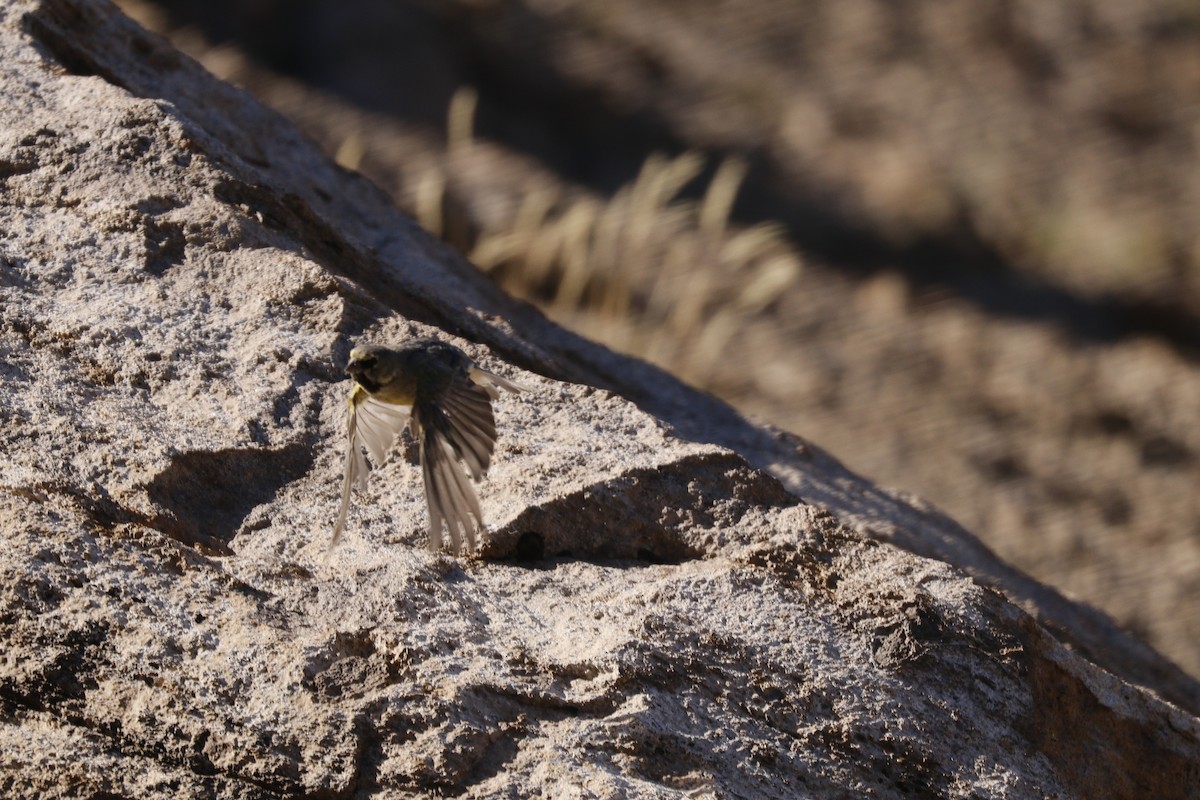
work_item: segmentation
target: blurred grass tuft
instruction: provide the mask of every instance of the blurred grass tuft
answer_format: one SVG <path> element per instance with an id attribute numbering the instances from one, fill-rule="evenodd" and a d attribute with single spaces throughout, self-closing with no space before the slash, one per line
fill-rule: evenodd
<path id="1" fill-rule="evenodd" d="M 551 316 L 610 346 L 663 365 L 698 386 L 707 387 L 713 363 L 746 320 L 765 311 L 801 274 L 803 261 L 788 241 L 780 224 L 768 222 L 746 227 L 729 220 L 747 165 L 735 157 L 720 163 L 700 200 L 684 198 L 683 191 L 701 176 L 708 159 L 700 153 L 686 152 L 674 158 L 654 153 L 645 161 L 636 179 L 605 200 L 592 196 L 568 196 L 556 187 L 535 187 L 526 192 L 515 214 L 479 232 L 468 257 L 513 294 L 540 304 Z M 414 213 L 419 223 L 433 234 L 445 237 L 444 195 L 450 182 L 445 160 L 436 160 L 418 177 Z M 472 145 L 477 93 L 465 87 L 455 94 L 448 113 L 447 148 L 450 160 Z M 353 135 L 338 150 L 349 149 Z"/>

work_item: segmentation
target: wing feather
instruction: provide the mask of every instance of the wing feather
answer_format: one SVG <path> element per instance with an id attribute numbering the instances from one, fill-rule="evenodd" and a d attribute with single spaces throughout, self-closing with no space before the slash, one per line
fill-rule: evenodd
<path id="1" fill-rule="evenodd" d="M 447 418 L 447 424 L 442 432 L 458 455 L 467 465 L 474 480 L 479 481 L 487 471 L 494 448 L 496 436 L 493 414 L 490 403 L 479 387 L 470 386 L 448 392 L 443 402 Z"/>
<path id="2" fill-rule="evenodd" d="M 452 534 L 458 534 L 459 528 L 465 537 L 468 550 L 474 550 L 476 543 L 476 532 L 482 527 L 482 514 L 477 496 L 472 484 L 460 466 L 454 463 L 448 443 L 441 442 L 442 450 L 447 457 L 440 465 L 440 481 L 446 485 L 452 502 Z M 462 536 L 452 535 L 452 540 L 456 540 L 456 553 L 461 547 Z M 468 513 L 473 518 L 469 520 Z"/>
<path id="3" fill-rule="evenodd" d="M 332 537 L 327 548 L 327 555 L 335 547 L 344 532 L 352 488 L 365 489 L 370 468 L 363 448 L 369 449 L 376 464 L 382 464 L 393 441 L 409 420 L 410 408 L 389 404 L 373 399 L 357 385 L 350 394 L 347 446 L 341 502 Z"/>
<path id="4" fill-rule="evenodd" d="M 360 443 L 368 449 L 376 465 L 382 464 L 396 437 L 409 421 L 410 411 L 409 406 L 399 406 L 378 400 L 363 392 L 358 405 L 358 418 L 357 436 Z"/>
<path id="5" fill-rule="evenodd" d="M 423 479 L 429 516 L 429 548 L 435 551 L 441 548 L 443 541 L 443 523 L 446 518 L 440 484 L 433 479 L 434 469 L 430 466 L 437 461 L 437 455 L 428 451 L 430 443 L 426 435 L 421 435 L 419 448 Z M 417 415 L 417 428 L 420 430 L 419 415 Z"/>
<path id="6" fill-rule="evenodd" d="M 442 487 L 440 494 L 449 501 L 445 510 L 453 548 L 456 554 L 461 551 L 464 538 L 468 549 L 473 551 L 476 541 L 476 531 L 480 528 L 482 515 L 475 491 L 466 474 L 459 465 L 455 464 L 448 444 L 444 442 L 435 442 L 434 446 L 439 447 L 443 456 L 432 467 L 431 471 L 434 482 Z"/>
<path id="7" fill-rule="evenodd" d="M 488 425 L 489 430 L 482 430 L 478 418 L 481 407 L 486 407 L 486 416 L 491 417 L 490 403 L 486 398 L 478 399 L 470 397 L 480 389 L 465 382 L 449 388 L 437 402 L 418 402 L 413 412 L 421 430 L 421 459 L 430 514 L 430 545 L 436 549 L 442 542 L 442 522 L 448 530 L 452 551 L 460 553 L 465 539 L 468 549 L 475 549 L 478 531 L 482 530 L 482 513 L 471 478 L 478 480 L 485 474 L 494 446 L 494 425 Z M 464 417 L 458 408 L 464 406 L 471 409 Z"/>

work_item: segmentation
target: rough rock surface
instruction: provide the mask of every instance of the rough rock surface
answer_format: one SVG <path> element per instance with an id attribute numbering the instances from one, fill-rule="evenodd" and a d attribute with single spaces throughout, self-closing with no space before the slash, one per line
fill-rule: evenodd
<path id="1" fill-rule="evenodd" d="M 474 0 L 342 0 L 338 3 L 247 4 L 238 0 L 118 0 L 126 13 L 293 121 L 344 165 L 362 171 L 425 227 L 465 251 L 504 287 L 535 302 L 559 323 L 682 375 L 749 414 L 811 437 L 858 473 L 931 499 L 1009 563 L 1112 616 L 1196 677 L 1200 670 L 1200 428 L 1195 423 L 1200 380 L 1200 291 L 1199 246 L 1170 247 L 1171 236 L 1199 242 L 1200 183 L 1188 189 L 1200 110 L 1200 33 L 1176 0 L 1081 0 L 1048 13 L 1042 0 L 979 0 L 967 14 L 946 14 L 938 0 L 882 5 L 876 0 L 808 0 L 798 15 L 791 0 L 741 0 L 705 4 L 705 14 L 675 0 L 558 0 L 553 3 L 482 3 Z M 699 152 L 753 162 L 725 225 L 715 230 L 669 190 L 700 164 Z M 893 238 L 906 224 L 956 210 L 917 241 Z M 763 239 L 738 221 L 786 224 L 788 239 Z M 636 202 L 638 226 L 610 225 Z M 729 185 L 715 177 L 703 192 L 712 199 Z M 1044 69 L 1026 70 L 1033 40 Z"/>
<path id="2" fill-rule="evenodd" d="M 577 339 L 500 294 L 465 262 L 420 232 L 363 179 L 335 167 L 293 128 L 96 0 L 19 0 L 0 7 L 0 295 L 0 636 L 0 792 L 9 797 L 702 796 L 1194 797 L 1200 780 L 1200 687 L 1094 610 L 1074 604 L 1005 565 L 936 509 L 872 486 L 793 436 L 757 427 L 657 371 Z M 456 560 L 424 550 L 419 479 L 401 447 L 356 500 L 345 544 L 323 560 L 339 489 L 345 386 L 339 369 L 353 340 L 391 341 L 437 329 L 531 391 L 498 402 L 501 442 L 482 499 L 494 532 L 480 559 Z"/>

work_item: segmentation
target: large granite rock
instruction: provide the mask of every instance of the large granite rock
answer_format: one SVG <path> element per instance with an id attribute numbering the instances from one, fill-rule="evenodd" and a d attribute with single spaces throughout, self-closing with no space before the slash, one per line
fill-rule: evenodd
<path id="1" fill-rule="evenodd" d="M 0 8 L 0 355 L 0 632 L 0 792 L 11 797 L 695 796 L 1194 797 L 1200 780 L 1200 686 L 1093 609 L 1075 604 L 1000 562 L 964 530 L 922 502 L 871 485 L 794 436 L 756 426 L 660 372 L 578 339 L 504 296 L 459 257 L 421 232 L 366 181 L 336 167 L 284 121 L 96 0 L 16 0 Z M 354 340 L 395 341 L 436 331 L 531 389 L 496 404 L 502 440 L 482 498 L 493 532 L 480 558 L 460 561 L 425 550 L 419 476 L 401 446 L 355 503 L 345 544 L 324 559 L 340 486 L 346 384 L 339 368 Z"/>

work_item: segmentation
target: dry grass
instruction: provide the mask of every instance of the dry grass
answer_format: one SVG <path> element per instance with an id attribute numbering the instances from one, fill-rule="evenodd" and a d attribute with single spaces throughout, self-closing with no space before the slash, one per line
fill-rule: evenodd
<path id="1" fill-rule="evenodd" d="M 698 179 L 707 164 L 705 156 L 688 151 L 674 159 L 656 154 L 647 159 L 635 180 L 606 199 L 566 192 L 556 186 L 531 188 L 506 223 L 481 231 L 468 256 L 510 291 L 540 304 L 551 316 L 612 347 L 664 365 L 698 386 L 708 386 L 712 365 L 748 319 L 764 311 L 801 275 L 802 261 L 777 224 L 765 223 L 747 227 L 732 224 L 730 215 L 747 167 L 737 158 L 719 164 L 701 199 L 684 198 L 683 190 Z M 443 199 L 449 179 L 443 160 L 431 163 L 417 181 L 414 211 L 420 224 L 436 235 L 444 236 Z M 471 88 L 458 91 L 448 111 L 448 161 L 473 145 L 473 119 L 477 97 Z M 359 148 L 348 139 L 337 152 L 357 153 Z"/>

